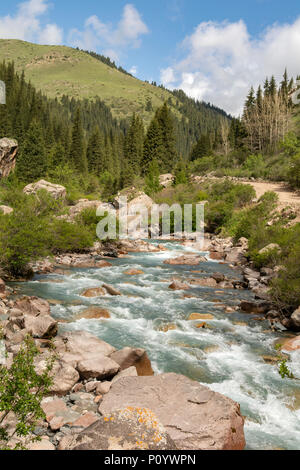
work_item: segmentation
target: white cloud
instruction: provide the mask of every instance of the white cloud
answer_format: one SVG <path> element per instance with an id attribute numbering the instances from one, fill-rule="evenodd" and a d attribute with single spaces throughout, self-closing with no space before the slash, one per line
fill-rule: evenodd
<path id="1" fill-rule="evenodd" d="M 114 59 L 117 60 L 122 52 L 127 48 L 138 48 L 141 43 L 141 36 L 149 32 L 147 25 L 143 21 L 140 14 L 132 4 L 127 4 L 124 8 L 121 19 L 115 29 L 110 23 L 104 23 L 95 15 L 90 17 L 85 21 L 83 30 L 74 29 L 69 32 L 69 42 L 75 47 L 79 47 L 83 49 L 91 49 L 95 50 L 101 48 L 102 53 L 109 55 Z"/>
<path id="2" fill-rule="evenodd" d="M 131 73 L 133 75 L 137 75 L 138 71 L 138 67 L 136 66 L 132 66 L 130 70 L 129 69 L 129 73 Z"/>
<path id="3" fill-rule="evenodd" d="M 47 0 L 29 0 L 18 5 L 16 13 L 12 16 L 8 15 L 0 18 L 0 38 L 5 39 L 19 39 L 23 40 L 49 44 L 61 44 L 63 35 L 61 28 L 54 24 L 41 25 L 40 17 L 47 12 L 50 6 Z"/>
<path id="4" fill-rule="evenodd" d="M 296 75 L 300 73 L 300 67 L 297 60 L 300 48 L 300 17 L 292 24 L 275 24 L 264 31 L 258 39 L 251 37 L 243 20 L 234 23 L 222 22 L 223 23 L 209 22 L 201 23 L 190 36 L 183 41 L 182 46 L 185 52 L 185 58 L 160 72 L 163 85 L 173 88 L 181 88 L 189 95 L 197 99 L 211 102 L 236 115 L 241 113 L 245 97 L 251 85 L 257 87 L 266 77 L 274 74 L 279 81 L 286 66 L 290 75 Z"/>

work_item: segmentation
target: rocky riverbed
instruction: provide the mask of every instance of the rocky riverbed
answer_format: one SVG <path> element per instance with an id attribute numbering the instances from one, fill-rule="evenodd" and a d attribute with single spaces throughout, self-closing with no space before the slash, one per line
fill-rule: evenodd
<path id="1" fill-rule="evenodd" d="M 139 443 L 138 448 L 153 448 L 158 436 L 155 431 L 159 427 L 161 448 L 182 448 L 236 449 L 244 447 L 244 426 L 247 448 L 254 449 L 282 448 L 297 449 L 300 443 L 299 414 L 299 382 L 280 378 L 277 368 L 278 356 L 274 344 L 281 343 L 290 368 L 299 376 L 299 337 L 292 333 L 278 331 L 277 318 L 268 319 L 271 309 L 266 293 L 268 273 L 253 273 L 247 265 L 242 268 L 247 241 L 241 239 L 239 247 L 233 247 L 231 240 L 221 240 L 208 237 L 203 253 L 191 242 L 123 242 L 117 245 L 95 246 L 92 252 L 84 255 L 67 254 L 54 260 L 47 260 L 33 267 L 38 272 L 30 282 L 9 285 L 28 297 L 20 300 L 13 295 L 7 298 L 3 287 L 2 321 L 5 325 L 7 348 L 13 355 L 26 331 L 32 331 L 42 352 L 46 357 L 48 337 L 53 337 L 60 356 L 56 369 L 52 395 L 43 404 L 47 418 L 36 431 L 43 439 L 38 445 L 48 448 L 113 448 L 109 442 L 119 442 L 119 448 L 134 448 L 135 443 L 122 440 L 109 423 L 122 420 L 126 429 L 132 428 L 135 436 L 140 433 L 138 415 L 143 414 L 142 424 L 148 423 L 147 439 Z M 156 404 L 157 395 L 163 400 L 163 407 Z M 38 367 L 42 370 L 43 362 L 40 356 Z M 202 409 L 210 419 L 202 419 Z M 117 410 L 123 410 L 119 417 Z"/>

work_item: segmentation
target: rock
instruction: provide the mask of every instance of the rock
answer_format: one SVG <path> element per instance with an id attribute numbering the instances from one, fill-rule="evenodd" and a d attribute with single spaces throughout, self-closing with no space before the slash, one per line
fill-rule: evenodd
<path id="1" fill-rule="evenodd" d="M 270 251 L 278 251 L 276 252 L 281 253 L 281 248 L 278 244 L 274 243 L 271 243 L 259 251 L 259 254 L 265 254 L 269 252 Z"/>
<path id="2" fill-rule="evenodd" d="M 250 301 L 242 300 L 240 304 L 240 308 L 243 312 L 251 314 L 262 314 L 267 313 L 270 308 L 269 304 L 265 302 L 254 302 Z"/>
<path id="3" fill-rule="evenodd" d="M 190 286 L 186 284 L 179 281 L 174 281 L 169 287 L 169 289 L 174 290 L 189 290 L 190 288 Z"/>
<path id="4" fill-rule="evenodd" d="M 11 215 L 9 214 L 13 213 L 14 209 L 8 206 L 2 205 L 0 205 L 0 211 L 5 215 Z"/>
<path id="5" fill-rule="evenodd" d="M 260 272 L 262 276 L 271 277 L 274 275 L 274 270 L 270 268 L 262 267 L 260 271 Z"/>
<path id="6" fill-rule="evenodd" d="M 240 247 L 235 247 L 237 248 L 231 248 L 229 253 L 228 254 L 227 253 L 225 258 L 226 262 L 231 263 L 236 265 L 239 264 L 244 264 L 246 260 L 245 255 L 244 257 L 245 251 L 244 249 Z"/>
<path id="7" fill-rule="evenodd" d="M 53 378 L 53 382 L 50 388 L 50 391 L 53 395 L 64 396 L 71 391 L 80 378 L 79 374 L 75 368 L 68 364 L 58 359 L 55 363 L 51 372 Z M 36 365 L 36 370 L 38 374 L 42 374 L 45 370 L 47 365 L 46 359 L 41 359 L 41 356 L 36 359 L 39 361 Z"/>
<path id="8" fill-rule="evenodd" d="M 97 200 L 92 201 L 87 199 L 80 199 L 75 206 L 72 206 L 69 211 L 69 214 L 72 219 L 76 218 L 80 213 L 88 209 L 95 210 L 95 214 L 98 207 L 102 205 L 101 201 Z"/>
<path id="9" fill-rule="evenodd" d="M 6 285 L 4 281 L 0 278 L 0 294 L 4 294 L 6 289 Z"/>
<path id="10" fill-rule="evenodd" d="M 112 383 L 108 381 L 104 381 L 106 382 L 101 382 L 97 384 L 96 391 L 97 395 L 103 395 L 109 392 L 109 391 L 111 387 Z"/>
<path id="11" fill-rule="evenodd" d="M 175 450 L 176 446 L 152 411 L 145 409 L 138 409 L 134 407 L 129 407 L 125 409 L 115 411 L 103 417 L 87 429 L 76 436 L 66 436 L 59 446 L 59 450 L 79 450 L 83 451 L 94 450 L 100 451 L 101 450 L 122 450 L 120 451 L 129 450 Z"/>
<path id="12" fill-rule="evenodd" d="M 76 318 L 79 319 L 85 318 L 86 319 L 109 319 L 110 317 L 110 313 L 105 309 L 99 307 L 93 306 L 95 307 L 89 307 L 79 314 L 78 314 Z"/>
<path id="13" fill-rule="evenodd" d="M 175 324 L 171 323 L 165 323 L 161 325 L 160 325 L 158 329 L 160 331 L 166 333 L 169 331 L 173 331 L 177 329 L 177 326 Z"/>
<path id="14" fill-rule="evenodd" d="M 139 376 L 151 376 L 155 374 L 152 368 L 151 363 L 145 350 L 143 349 L 135 349 L 128 347 L 126 347 L 121 350 L 114 352 L 110 356 L 113 360 L 120 365 L 120 369 L 123 370 L 133 366 L 135 367 Z"/>
<path id="15" fill-rule="evenodd" d="M 159 182 L 161 187 L 166 188 L 172 186 L 175 178 L 174 175 L 170 174 L 163 174 L 159 176 Z"/>
<path id="16" fill-rule="evenodd" d="M 79 361 L 91 360 L 96 362 L 98 357 L 107 356 L 115 352 L 115 348 L 91 334 L 85 331 L 75 331 L 71 332 L 67 332 L 60 336 L 56 337 L 53 342 L 56 349 L 63 361 L 71 365 L 76 368 Z"/>
<path id="17" fill-rule="evenodd" d="M 245 446 L 244 427 L 244 420 L 240 413 L 240 408 L 237 403 L 184 376 L 171 373 L 148 377 L 129 377 L 121 379 L 112 385 L 109 393 L 105 395 L 99 409 L 103 416 L 108 416 L 119 408 L 134 407 L 151 409 L 161 422 L 179 450 L 243 450 Z"/>
<path id="18" fill-rule="evenodd" d="M 47 315 L 36 317 L 29 315 L 25 314 L 24 321 L 24 325 L 26 329 L 33 337 L 33 338 L 50 339 L 56 336 L 58 329 L 58 322 L 54 320 L 51 316 Z"/>
<path id="19" fill-rule="evenodd" d="M 198 279 L 194 279 L 190 280 L 190 284 L 193 285 L 195 285 L 203 287 L 209 287 L 213 288 L 217 286 L 217 283 L 215 279 L 213 278 L 196 278 Z"/>
<path id="20" fill-rule="evenodd" d="M 213 279 L 218 283 L 225 281 L 225 275 L 221 273 L 214 273 L 212 276 Z"/>
<path id="21" fill-rule="evenodd" d="M 116 296 L 120 296 L 122 295 L 118 290 L 111 286 L 106 284 L 102 284 L 104 285 L 102 287 L 106 290 L 109 295 Z"/>
<path id="22" fill-rule="evenodd" d="M 98 417 L 95 413 L 87 412 L 87 413 L 83 415 L 75 421 L 73 422 L 72 426 L 74 427 L 87 428 L 89 427 L 96 422 L 99 421 L 99 415 Z"/>
<path id="23" fill-rule="evenodd" d="M 113 377 L 117 374 L 121 367 L 114 361 L 110 358 L 106 356 L 102 355 L 97 355 L 97 357 L 80 361 L 77 366 L 77 369 L 81 377 L 85 379 L 95 378 L 101 380 Z"/>
<path id="24" fill-rule="evenodd" d="M 51 443 L 49 439 L 43 438 L 40 440 L 42 441 L 32 442 L 27 446 L 27 449 L 30 451 L 54 451 L 56 450 L 55 446 Z"/>
<path id="25" fill-rule="evenodd" d="M 188 320 L 190 321 L 201 320 L 214 320 L 214 316 L 210 314 L 206 314 L 193 313 L 189 316 Z"/>
<path id="26" fill-rule="evenodd" d="M 106 291 L 104 288 L 98 287 L 100 288 L 93 288 L 87 289 L 81 294 L 82 296 L 90 298 L 103 296 L 106 295 Z"/>
<path id="27" fill-rule="evenodd" d="M 67 412 L 68 410 L 66 403 L 61 399 L 57 398 L 45 398 L 41 403 L 41 407 L 44 412 L 45 413 L 47 422 L 50 422 L 54 417 L 62 415 L 62 414 Z"/>
<path id="28" fill-rule="evenodd" d="M 27 185 L 23 190 L 24 193 L 29 195 L 34 194 L 36 195 L 40 190 L 44 190 L 48 192 L 53 198 L 57 200 L 60 199 L 64 199 L 66 196 L 66 188 L 63 186 L 56 184 L 51 183 L 46 181 L 47 180 L 39 180 L 41 181 Z"/>
<path id="29" fill-rule="evenodd" d="M 41 299 L 37 297 L 29 297 L 25 296 L 15 301 L 14 305 L 14 309 L 15 308 L 21 311 L 25 314 L 35 316 L 35 317 L 42 316 L 50 316 L 50 307 L 49 303 L 45 300 Z"/>
<path id="30" fill-rule="evenodd" d="M 225 253 L 221 252 L 217 252 L 211 251 L 209 254 L 210 259 L 213 260 L 223 260 L 225 256 Z"/>
<path id="31" fill-rule="evenodd" d="M 85 389 L 87 393 L 91 393 L 95 391 L 97 387 L 98 382 L 96 381 L 92 381 L 94 382 L 90 382 L 86 383 L 85 388 Z"/>
<path id="32" fill-rule="evenodd" d="M 103 268 L 110 267 L 113 265 L 112 264 L 104 260 L 95 260 L 95 258 L 90 256 L 86 256 L 85 259 L 75 259 L 72 263 L 71 265 L 75 267 L 82 268 Z"/>
<path id="33" fill-rule="evenodd" d="M 184 255 L 182 256 L 177 258 L 169 259 L 164 261 L 164 264 L 173 265 L 183 265 L 194 266 L 198 265 L 203 262 L 205 262 L 208 260 L 204 257 L 200 256 L 192 256 Z"/>
<path id="34" fill-rule="evenodd" d="M 6 138 L 2 138 L 0 141 L 0 179 L 8 177 L 11 172 L 15 169 L 17 152 L 18 152 L 18 145 L 17 141 L 10 139 Z"/>
<path id="35" fill-rule="evenodd" d="M 258 272 L 246 267 L 243 271 L 246 279 L 259 279 L 260 277 L 260 272 Z"/>
<path id="36" fill-rule="evenodd" d="M 282 349 L 286 351 L 293 351 L 300 350 L 300 335 L 290 339 L 289 339 L 283 343 Z"/>
<path id="37" fill-rule="evenodd" d="M 119 380 L 120 379 L 124 377 L 137 377 L 138 375 L 136 368 L 136 367 L 133 366 L 121 371 L 113 378 L 112 383 L 112 384 Z"/>
<path id="38" fill-rule="evenodd" d="M 125 275 L 133 276 L 137 275 L 141 275 L 145 273 L 144 272 L 140 270 L 135 269 L 131 269 L 129 270 L 124 272 Z"/>
<path id="39" fill-rule="evenodd" d="M 291 326 L 294 332 L 295 331 L 300 331 L 300 306 L 291 316 Z"/>

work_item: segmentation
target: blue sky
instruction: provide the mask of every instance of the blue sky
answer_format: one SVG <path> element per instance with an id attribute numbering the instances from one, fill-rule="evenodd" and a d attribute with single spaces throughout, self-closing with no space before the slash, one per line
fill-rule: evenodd
<path id="1" fill-rule="evenodd" d="M 191 96 L 213 102 L 235 115 L 240 112 L 244 96 L 251 84 L 256 86 L 268 75 L 274 74 L 279 79 L 286 65 L 293 75 L 300 73 L 299 51 L 300 47 L 300 9 L 299 0 L 254 0 L 248 1 L 188 0 L 86 0 L 15 0 L 0 3 L 0 38 L 17 38 L 39 43 L 72 45 L 90 49 L 109 55 L 125 68 L 132 71 L 138 78 L 162 82 L 170 88 L 181 87 Z"/>

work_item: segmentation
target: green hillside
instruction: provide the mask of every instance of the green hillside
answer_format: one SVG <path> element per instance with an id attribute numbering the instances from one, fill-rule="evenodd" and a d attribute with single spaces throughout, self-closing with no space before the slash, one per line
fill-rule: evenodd
<path id="1" fill-rule="evenodd" d="M 175 109 L 176 103 L 175 97 L 168 91 L 137 79 L 118 70 L 110 67 L 87 53 L 64 46 L 46 46 L 33 44 L 18 40 L 0 40 L 0 58 L 9 61 L 14 61 L 16 70 L 20 72 L 24 69 L 26 80 L 31 81 L 36 88 L 41 90 L 52 98 L 59 98 L 65 94 L 79 99 L 83 98 L 92 99 L 97 95 L 110 107 L 115 117 L 124 118 L 136 111 L 142 116 L 146 123 L 150 121 L 153 115 L 153 111 L 146 111 L 146 104 L 150 99 L 154 110 L 161 106 L 167 99 L 175 115 L 180 116 L 180 112 Z"/>

